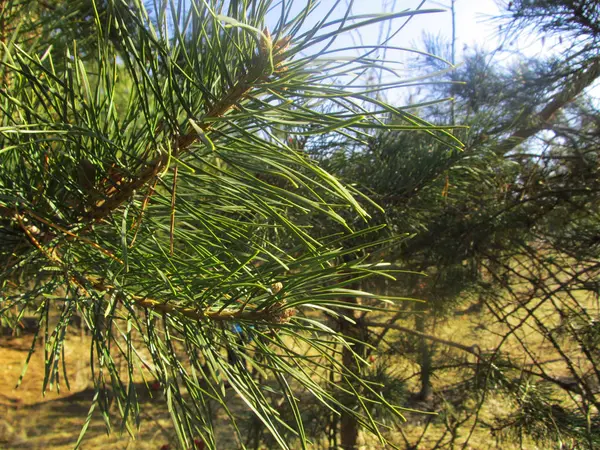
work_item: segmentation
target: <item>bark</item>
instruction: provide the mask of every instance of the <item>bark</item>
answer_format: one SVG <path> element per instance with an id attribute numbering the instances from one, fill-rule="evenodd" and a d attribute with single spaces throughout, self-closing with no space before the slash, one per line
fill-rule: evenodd
<path id="1" fill-rule="evenodd" d="M 354 450 L 358 448 L 358 443 L 360 431 L 360 426 L 355 416 L 347 412 L 343 411 L 340 420 L 340 446 L 342 450 Z M 351 315 L 356 324 L 352 324 L 346 320 L 339 319 L 339 330 L 346 336 L 354 340 L 364 341 L 366 338 L 366 327 L 364 322 L 356 311 L 352 311 Z M 354 343 L 352 350 L 344 347 L 342 351 L 342 360 L 344 365 L 347 369 L 357 373 L 361 370 L 354 356 L 354 353 L 364 356 L 365 346 L 359 343 Z M 357 304 L 361 301 L 356 297 L 347 297 L 343 299 L 346 303 Z M 360 286 L 352 286 L 351 289 L 360 290 Z M 344 405 L 353 408 L 354 404 Z"/>
<path id="2" fill-rule="evenodd" d="M 356 419 L 352 414 L 342 411 L 340 422 L 340 434 L 341 448 L 344 450 L 356 450 L 359 433 L 359 425 Z M 359 368 L 357 363 L 351 350 L 345 347 L 342 349 L 342 359 L 345 368 L 354 372 L 358 372 Z M 358 339 L 360 334 L 357 326 L 347 321 L 342 319 L 339 324 L 340 331 L 346 336 L 351 338 Z M 358 300 L 354 297 L 344 299 L 350 303 L 357 303 Z M 357 353 L 361 351 L 355 344 L 354 349 Z M 354 405 L 346 405 L 345 406 L 351 407 Z"/>
<path id="3" fill-rule="evenodd" d="M 588 67 L 582 70 L 569 80 L 565 84 L 562 90 L 558 92 L 546 106 L 526 124 L 516 129 L 511 136 L 498 144 L 495 151 L 499 154 L 505 154 L 513 149 L 521 143 L 548 126 L 555 114 L 578 96 L 600 76 L 600 57 L 592 60 Z"/>
<path id="4" fill-rule="evenodd" d="M 431 350 L 427 341 L 424 336 L 425 334 L 425 324 L 426 320 L 425 317 L 426 311 L 421 307 L 415 318 L 415 328 L 420 335 L 419 338 L 419 351 L 421 371 L 420 376 L 421 388 L 417 398 L 423 401 L 427 401 L 431 399 L 432 395 L 431 383 L 430 379 L 431 377 L 432 361 Z"/>

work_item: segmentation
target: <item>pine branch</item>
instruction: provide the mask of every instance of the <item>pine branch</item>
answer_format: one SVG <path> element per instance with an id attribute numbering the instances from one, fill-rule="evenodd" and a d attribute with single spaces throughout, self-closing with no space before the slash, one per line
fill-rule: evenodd
<path id="1" fill-rule="evenodd" d="M 265 30 L 261 38 L 258 55 L 253 61 L 254 65 L 236 83 L 229 93 L 217 102 L 202 119 L 195 129 L 192 125 L 188 133 L 175 139 L 173 156 L 179 157 L 189 150 L 193 144 L 204 137 L 201 133 L 208 132 L 212 127 L 212 121 L 223 116 L 242 101 L 252 90 L 256 85 L 266 81 L 273 73 L 273 68 L 269 63 L 272 58 L 275 70 L 280 71 L 284 68 L 285 54 L 290 42 L 290 38 L 283 38 L 273 44 L 269 33 Z M 165 153 L 152 160 L 142 172 L 130 182 L 123 185 L 112 196 L 97 203 L 90 215 L 94 221 L 99 221 L 123 204 L 135 191 L 144 187 L 158 176 L 170 159 L 170 154 Z M 271 55 L 271 49 L 275 52 Z"/>
<path id="2" fill-rule="evenodd" d="M 456 348 L 473 355 L 478 358 L 482 355 L 478 345 L 469 346 L 456 342 L 441 338 L 421 332 L 400 325 L 394 322 L 382 323 L 367 320 L 362 322 L 366 327 L 381 328 L 387 330 L 396 330 L 416 336 L 454 348 Z"/>
<path id="3" fill-rule="evenodd" d="M 423 13 L 419 10 L 352 18 L 350 9 L 341 20 L 327 15 L 305 31 L 305 24 L 314 4 L 296 10 L 290 2 L 229 2 L 226 17 L 223 2 L 154 2 L 155 11 L 148 11 L 143 1 L 94 3 L 77 0 L 30 18 L 39 36 L 15 36 L 0 63 L 12 82 L 0 91 L 1 124 L 0 129 L 0 237 L 10 236 L 9 244 L 0 243 L 2 288 L 16 278 L 32 280 L 33 286 L 15 284 L 0 293 L 1 303 L 37 312 L 48 336 L 45 385 L 58 385 L 57 368 L 72 313 L 79 312 L 92 332 L 92 375 L 99 392 L 111 385 L 124 428 L 139 417 L 140 404 L 126 385 L 139 374 L 136 359 L 152 357 L 153 373 L 164 387 L 180 447 L 187 448 L 198 434 L 214 449 L 212 404 L 216 401 L 237 425 L 222 386 L 225 378 L 283 449 L 298 441 L 305 447 L 309 442 L 295 392 L 305 389 L 331 410 L 341 412 L 385 441 L 370 411 L 375 403 L 397 417 L 401 414 L 364 377 L 360 369 L 366 363 L 349 342 L 359 343 L 320 322 L 323 312 L 337 309 L 346 282 L 388 274 L 387 267 L 365 262 L 364 253 L 389 242 L 364 238 L 380 229 L 363 225 L 369 215 L 360 203 L 367 201 L 307 157 L 303 148 L 293 148 L 286 137 L 320 135 L 333 142 L 340 136 L 362 141 L 378 130 L 393 128 L 427 131 L 445 142 L 453 138 L 450 133 L 384 102 L 376 92 L 405 85 L 401 76 L 382 87 L 339 83 L 353 73 L 365 73 L 382 65 L 371 56 L 373 48 L 361 48 L 354 58 L 323 44 L 360 27 Z M 336 392 L 354 396 L 360 406 L 352 409 L 313 378 L 331 366 Z M 70 18 L 82 16 L 87 35 L 73 42 Z M 330 349 L 342 345 L 346 358 L 356 358 L 353 372 Z M 273 8 L 281 8 L 281 16 L 273 19 L 275 41 L 264 27 Z M 62 304 L 55 330 L 49 325 L 50 305 Z M 375 302 L 344 305 L 352 310 L 379 310 Z M 261 381 L 253 377 L 240 361 L 261 369 Z M 109 421 L 109 401 L 98 398 L 91 409 L 98 404 Z M 294 413 L 291 422 L 280 413 L 283 408 Z M 127 365 L 124 369 L 114 361 L 118 355 Z M 252 345 L 241 337 L 252 336 Z"/>
<path id="4" fill-rule="evenodd" d="M 589 63 L 589 66 L 581 70 L 569 80 L 565 84 L 562 90 L 555 94 L 550 102 L 538 113 L 532 117 L 528 118 L 527 123 L 518 128 L 508 137 L 495 146 L 496 153 L 501 154 L 506 154 L 523 142 L 547 127 L 552 120 L 554 115 L 572 101 L 596 80 L 600 77 L 600 58 L 596 58 Z"/>

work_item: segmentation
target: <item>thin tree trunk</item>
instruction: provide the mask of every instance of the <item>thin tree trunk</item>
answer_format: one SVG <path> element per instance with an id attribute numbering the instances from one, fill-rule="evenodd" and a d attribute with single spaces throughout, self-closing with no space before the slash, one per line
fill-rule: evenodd
<path id="1" fill-rule="evenodd" d="M 329 428 L 328 432 L 329 440 L 329 450 L 336 450 L 338 447 L 338 441 L 337 437 L 338 429 L 338 414 L 332 413 L 330 417 Z M 332 386 L 335 383 L 333 367 L 330 373 L 330 381 L 332 382 Z"/>
<path id="2" fill-rule="evenodd" d="M 431 399 L 432 394 L 430 377 L 431 378 L 432 361 L 431 354 L 431 350 L 425 336 L 425 310 L 421 304 L 417 305 L 418 312 L 415 318 L 415 325 L 416 331 L 420 334 L 419 341 L 419 351 L 421 371 L 420 377 L 421 387 L 418 398 L 423 401 L 427 401 Z"/>
<path id="3" fill-rule="evenodd" d="M 342 450 L 354 450 L 358 448 L 358 443 L 360 431 L 359 423 L 353 415 L 342 411 L 340 422 L 340 441 Z M 339 330 L 347 337 L 361 341 L 365 340 L 367 335 L 364 322 L 356 311 L 352 311 L 351 315 L 356 324 L 351 323 L 343 319 L 339 319 Z M 365 345 L 360 343 L 353 343 L 352 350 L 344 347 L 342 351 L 342 362 L 347 369 L 357 373 L 361 370 L 353 354 L 364 355 L 365 349 Z M 342 300 L 348 303 L 357 304 L 361 301 L 356 297 L 347 297 Z M 350 286 L 350 289 L 360 290 L 360 285 Z M 354 407 L 354 404 L 349 404 L 348 407 Z"/>
<path id="4" fill-rule="evenodd" d="M 451 28 L 452 32 L 451 45 L 451 63 L 454 67 L 456 63 L 456 21 L 455 0 L 451 0 Z M 451 120 L 451 124 L 455 126 L 455 110 L 456 102 L 454 98 L 452 98 L 450 103 L 451 111 L 450 109 Z"/>
<path id="5" fill-rule="evenodd" d="M 341 448 L 344 450 L 355 450 L 357 446 L 359 431 L 359 426 L 354 416 L 346 412 L 342 411 L 340 422 L 340 432 Z M 342 360 L 346 369 L 354 372 L 358 372 L 359 368 L 351 350 L 344 346 L 342 353 Z M 358 326 L 342 319 L 339 327 L 344 336 L 359 339 Z M 357 303 L 357 298 L 348 298 L 344 299 L 348 302 Z M 357 352 L 361 351 L 355 345 L 353 350 Z M 351 407 L 354 405 L 347 405 L 346 406 Z"/>

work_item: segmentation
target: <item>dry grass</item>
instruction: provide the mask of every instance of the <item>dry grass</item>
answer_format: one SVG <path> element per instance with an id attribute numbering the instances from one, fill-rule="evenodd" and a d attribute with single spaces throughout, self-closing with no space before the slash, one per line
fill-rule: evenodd
<path id="1" fill-rule="evenodd" d="M 39 348 L 33 355 L 23 382 L 19 388 L 15 388 L 32 340 L 31 336 L 16 338 L 4 337 L 0 338 L 0 416 L 0 449 L 72 449 L 76 442 L 89 410 L 94 393 L 90 383 L 89 356 L 90 338 L 71 336 L 67 339 L 66 352 L 67 369 L 71 390 L 67 390 L 63 384 L 60 393 L 48 392 L 43 396 L 41 391 L 44 371 L 43 349 Z M 84 439 L 82 449 L 124 449 L 157 450 L 168 444 L 175 450 L 175 437 L 168 412 L 160 396 L 147 395 L 143 400 L 143 415 L 140 427 L 133 440 L 126 431 L 121 432 L 118 420 L 113 423 L 113 431 L 109 436 L 102 416 L 97 409 Z M 221 438 L 226 448 L 231 448 L 231 433 L 222 433 Z M 138 392 L 145 392 L 145 387 L 141 386 Z"/>
<path id="2" fill-rule="evenodd" d="M 89 409 L 93 393 L 90 385 L 89 356 L 90 338 L 71 335 L 67 341 L 66 349 L 67 371 L 71 387 L 70 392 L 63 387 L 60 393 L 48 392 L 42 397 L 41 389 L 44 370 L 43 349 L 40 345 L 32 358 L 22 384 L 18 389 L 14 388 L 20 374 L 33 337 L 0 337 L 0 449 L 71 449 L 76 441 Z M 169 443 L 172 449 L 177 448 L 175 437 L 164 402 L 149 395 L 144 401 L 142 422 L 134 440 L 125 432 L 120 432 L 118 420 L 113 425 L 113 432 L 107 436 L 105 424 L 100 413 L 96 412 L 84 440 L 83 449 L 158 449 Z M 476 344 L 484 351 L 495 347 L 499 342 L 502 329 L 489 325 L 491 319 L 481 313 L 457 315 L 437 325 L 436 336 L 469 345 Z M 433 447 L 446 428 L 441 417 L 414 413 L 408 413 L 408 422 L 390 436 L 402 449 L 407 440 L 414 444 L 427 426 L 427 432 L 417 448 L 426 450 Z M 486 429 L 476 427 L 466 449 L 515 449 L 507 442 L 496 442 Z M 481 411 L 480 419 L 488 420 L 497 415 L 509 416 L 513 407 L 506 399 L 491 393 Z M 231 429 L 227 425 L 227 418 L 222 413 L 217 438 L 220 449 L 240 448 Z M 433 381 L 435 390 L 441 391 L 460 380 L 461 372 L 453 369 L 436 371 Z M 538 354 L 549 360 L 553 357 L 552 349 L 534 333 L 528 334 L 525 329 L 523 337 Z M 407 357 L 394 359 L 397 371 L 409 377 L 420 369 Z M 509 341 L 505 347 L 512 357 L 528 362 L 518 344 Z M 438 412 L 447 406 L 438 401 L 429 404 L 411 403 L 414 408 Z M 472 419 L 464 424 L 456 441 L 459 446 L 468 437 Z M 560 375 L 565 369 L 560 363 L 549 363 L 549 367 L 555 375 Z M 363 449 L 378 449 L 377 443 L 364 436 Z M 242 412 L 245 406 L 230 393 L 234 410 Z M 417 392 L 417 376 L 408 381 L 409 391 Z M 540 448 L 526 441 L 521 448 L 533 450 Z M 442 352 L 460 352 L 437 345 L 436 352 Z M 470 393 L 464 392 L 465 398 L 475 406 L 475 397 L 469 399 Z"/>

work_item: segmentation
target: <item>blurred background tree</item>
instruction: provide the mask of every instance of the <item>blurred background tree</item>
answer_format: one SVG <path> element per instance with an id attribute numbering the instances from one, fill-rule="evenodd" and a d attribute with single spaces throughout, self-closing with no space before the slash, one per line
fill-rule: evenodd
<path id="1" fill-rule="evenodd" d="M 445 431 L 430 426 L 431 418 L 413 440 L 404 436 L 406 448 L 466 448 L 475 429 L 518 444 L 532 438 L 539 445 L 571 445 L 590 449 L 598 446 L 599 390 L 597 341 L 599 253 L 598 205 L 599 181 L 598 103 L 590 90 L 599 76 L 598 34 L 600 19 L 595 2 L 507 2 L 499 27 L 508 41 L 533 32 L 541 39 L 554 39 L 562 48 L 557 55 L 535 59 L 512 53 L 508 65 L 502 48 L 491 53 L 476 49 L 467 52 L 459 69 L 447 71 L 442 59 L 425 56 L 415 62 L 415 67 L 438 69 L 438 83 L 414 91 L 415 98 L 432 104 L 419 108 L 420 116 L 438 125 L 457 123 L 470 125 L 469 131 L 456 130 L 454 134 L 466 144 L 464 150 L 452 150 L 427 134 L 383 131 L 361 148 L 341 144 L 333 154 L 317 149 L 322 165 L 345 180 L 354 183 L 386 210 L 376 218 L 393 232 L 412 234 L 389 249 L 387 258 L 403 269 L 428 275 L 407 276 L 378 290 L 425 299 L 426 303 L 405 303 L 410 309 L 383 320 L 373 311 L 363 316 L 363 332 L 390 368 L 412 360 L 419 365 L 417 373 L 396 373 L 396 383 L 403 384 L 414 406 L 439 412 L 437 421 Z M 478 324 L 470 341 L 442 339 L 438 335 L 460 317 L 473 317 Z M 427 34 L 424 49 L 451 61 L 454 56 L 454 45 Z M 511 413 L 489 411 L 486 401 L 496 400 L 500 395 Z M 415 314 L 412 326 L 406 320 L 408 314 Z M 414 376 L 420 380 L 417 386 L 409 382 Z"/>

